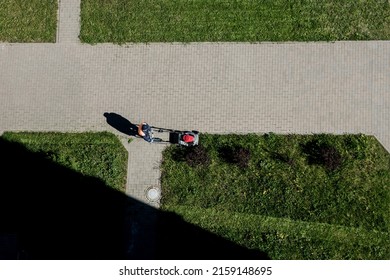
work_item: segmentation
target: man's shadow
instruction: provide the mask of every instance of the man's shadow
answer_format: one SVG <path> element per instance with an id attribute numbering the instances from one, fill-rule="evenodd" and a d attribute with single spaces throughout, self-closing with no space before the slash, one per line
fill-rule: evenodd
<path id="1" fill-rule="evenodd" d="M 112 112 L 110 113 L 106 112 L 103 114 L 108 124 L 120 132 L 125 134 L 129 136 L 134 136 L 138 135 L 137 130 L 138 132 L 138 127 L 125 118 L 118 114 Z"/>

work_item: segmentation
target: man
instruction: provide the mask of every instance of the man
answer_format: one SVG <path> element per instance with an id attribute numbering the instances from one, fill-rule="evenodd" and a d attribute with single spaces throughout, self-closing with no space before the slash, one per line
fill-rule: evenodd
<path id="1" fill-rule="evenodd" d="M 150 143 L 154 140 L 153 139 L 150 126 L 145 122 L 140 122 L 142 123 L 138 125 L 138 135 L 144 139 L 146 141 Z"/>

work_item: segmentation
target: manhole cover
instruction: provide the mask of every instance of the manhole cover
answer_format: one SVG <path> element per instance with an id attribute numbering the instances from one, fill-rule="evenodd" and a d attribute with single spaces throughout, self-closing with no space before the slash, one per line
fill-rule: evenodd
<path id="1" fill-rule="evenodd" d="M 146 194 L 147 198 L 151 201 L 157 201 L 160 197 L 160 189 L 156 187 L 152 186 L 153 187 L 149 187 L 146 191 Z"/>

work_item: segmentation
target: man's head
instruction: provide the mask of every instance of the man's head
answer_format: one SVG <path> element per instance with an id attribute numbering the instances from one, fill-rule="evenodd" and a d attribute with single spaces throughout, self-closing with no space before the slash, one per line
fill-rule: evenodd
<path id="1" fill-rule="evenodd" d="M 150 127 L 147 123 L 143 123 L 142 125 L 142 129 L 143 131 L 151 129 L 150 128 Z"/>

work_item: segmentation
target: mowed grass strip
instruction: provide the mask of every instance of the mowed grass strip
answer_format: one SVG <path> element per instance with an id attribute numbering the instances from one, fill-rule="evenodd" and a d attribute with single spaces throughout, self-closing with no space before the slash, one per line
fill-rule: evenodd
<path id="1" fill-rule="evenodd" d="M 82 0 L 81 7 L 81 30 L 80 37 L 83 42 L 94 43 L 113 42 L 117 43 L 134 42 L 216 42 L 307 41 L 362 40 L 388 40 L 390 36 L 390 5 L 388 0 L 302 0 L 298 1 L 294 0 L 131 0 L 127 1 L 117 0 L 104 1 L 100 0 Z"/>
<path id="2" fill-rule="evenodd" d="M 56 40 L 57 17 L 58 1 L 56 0 L 0 0 L 0 42 L 22 43 L 43 42 L 55 42 Z"/>
<path id="3" fill-rule="evenodd" d="M 125 189 L 127 170 L 127 152 L 116 136 L 112 134 L 104 132 L 94 133 L 68 133 L 46 132 L 21 132 L 17 133 L 11 132 L 5 132 L 1 137 L 6 140 L 19 143 L 25 146 L 29 151 L 41 154 L 48 159 L 56 163 L 87 176 L 95 177 L 102 180 L 107 186 L 120 191 L 124 191 Z"/>
<path id="4" fill-rule="evenodd" d="M 263 135 L 215 135 L 201 134 L 200 142 L 209 157 L 196 155 L 206 163 L 193 166 L 194 160 L 188 161 L 188 151 L 178 147 L 171 147 L 165 150 L 162 168 L 162 209 L 178 213 L 192 222 L 249 248 L 257 248 L 267 253 L 274 258 L 289 259 L 377 259 L 389 258 L 390 204 L 390 156 L 374 137 L 365 135 L 277 135 L 272 133 Z M 358 239 L 341 238 L 337 232 L 321 237 L 314 231 L 319 224 L 329 225 L 329 230 L 342 228 L 347 236 L 353 235 L 355 231 L 367 233 L 370 237 Z M 255 217 L 249 230 L 246 223 L 222 223 L 222 219 L 216 218 L 218 212 L 227 218 L 234 215 L 243 219 Z M 330 162 L 329 167 L 316 161 L 309 156 L 317 148 L 325 157 L 323 162 Z M 240 158 L 229 159 L 229 151 L 241 151 L 239 155 L 246 160 L 240 163 Z M 291 233 L 286 226 L 280 232 L 277 221 L 287 221 L 292 228 Z M 263 219 L 270 219 L 275 228 L 262 229 Z M 295 222 L 301 225 L 310 225 L 308 232 L 298 232 Z M 284 238 L 278 237 L 278 232 L 290 238 L 279 249 L 277 245 Z M 332 147 L 324 152 L 322 147 Z M 351 252 L 355 246 L 359 247 L 355 252 Z M 260 231 L 252 231 L 258 227 Z"/>

